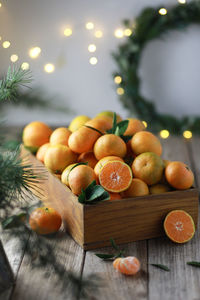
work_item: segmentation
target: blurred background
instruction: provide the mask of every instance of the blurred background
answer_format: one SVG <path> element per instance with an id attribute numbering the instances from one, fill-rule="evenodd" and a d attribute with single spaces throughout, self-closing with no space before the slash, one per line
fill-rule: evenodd
<path id="1" fill-rule="evenodd" d="M 6 73 L 8 66 L 14 64 L 32 70 L 34 80 L 31 84 L 32 90 L 47 99 L 51 99 L 54 104 L 68 108 L 70 113 L 63 112 L 47 111 L 39 109 L 30 109 L 15 106 L 6 108 L 6 115 L 7 123 L 12 124 L 22 125 L 34 120 L 40 120 L 52 125 L 61 124 L 65 126 L 76 115 L 84 114 L 91 117 L 103 110 L 111 110 L 116 111 L 124 117 L 129 116 L 129 112 L 122 107 L 117 94 L 117 87 L 111 74 L 118 69 L 111 55 L 126 38 L 128 34 L 122 24 L 123 19 L 134 20 L 144 7 L 161 5 L 166 8 L 176 4 L 178 0 L 123 0 L 104 0 L 100 1 L 82 0 L 55 1 L 51 0 L 0 0 L 0 77 Z M 191 24 L 188 29 L 182 32 L 174 31 L 169 33 L 161 40 L 155 40 L 149 43 L 144 51 L 139 71 L 142 79 L 142 94 L 149 99 L 156 103 L 158 111 L 172 114 L 179 117 L 185 114 L 191 115 L 200 114 L 199 96 L 200 92 L 200 61 L 199 57 L 200 49 L 200 27 Z"/>

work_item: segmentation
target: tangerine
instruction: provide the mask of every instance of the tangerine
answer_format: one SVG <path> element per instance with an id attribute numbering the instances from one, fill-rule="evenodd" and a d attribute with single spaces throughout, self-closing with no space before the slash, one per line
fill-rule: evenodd
<path id="1" fill-rule="evenodd" d="M 145 152 L 153 152 L 157 154 L 159 157 L 162 153 L 162 148 L 161 144 L 159 140 L 155 135 L 150 132 L 146 131 L 139 131 L 141 132 L 137 132 L 132 138 L 131 141 L 131 145 L 133 152 L 137 155 L 138 155 Z"/>
<path id="2" fill-rule="evenodd" d="M 92 168 L 94 168 L 98 161 L 97 160 L 92 151 L 88 152 L 85 152 L 81 154 L 80 155 L 78 158 L 78 162 L 81 162 L 88 163 L 88 165 Z"/>
<path id="3" fill-rule="evenodd" d="M 140 269 L 140 263 L 138 259 L 137 258 L 133 256 L 129 256 L 129 257 L 122 258 L 118 258 L 114 260 L 113 265 L 114 268 L 118 271 L 126 275 L 135 275 Z"/>
<path id="4" fill-rule="evenodd" d="M 71 132 L 68 128 L 62 127 L 55 129 L 51 135 L 50 138 L 50 143 L 51 145 L 55 145 L 60 144 L 68 146 L 68 141 L 70 134 L 71 136 Z"/>
<path id="5" fill-rule="evenodd" d="M 102 168 L 108 161 L 117 160 L 122 161 L 123 163 L 123 159 L 121 157 L 115 156 L 108 156 L 104 157 L 98 161 L 94 168 L 94 171 L 97 177 L 98 177 L 100 172 Z"/>
<path id="6" fill-rule="evenodd" d="M 127 190 L 123 192 L 122 193 L 122 197 L 125 198 L 129 198 L 133 197 L 140 196 L 148 195 L 149 193 L 149 189 L 146 183 L 143 181 L 137 178 L 133 178 L 131 184 Z"/>
<path id="7" fill-rule="evenodd" d="M 77 130 L 81 127 L 88 121 L 91 119 L 87 116 L 83 115 L 78 115 L 80 116 L 75 117 L 71 122 L 68 128 L 69 128 L 70 131 L 73 132 Z"/>
<path id="8" fill-rule="evenodd" d="M 158 184 L 153 185 L 149 187 L 150 194 L 159 194 L 169 192 L 170 190 L 169 186 L 165 184 L 158 183 Z"/>
<path id="9" fill-rule="evenodd" d="M 71 170 L 76 164 L 77 163 L 73 163 L 73 164 L 68 165 L 64 170 L 62 173 L 61 178 L 62 183 L 63 183 L 67 186 L 69 187 L 69 182 L 68 177 L 69 179 L 69 174 Z"/>
<path id="10" fill-rule="evenodd" d="M 44 157 L 47 150 L 50 146 L 50 143 L 46 143 L 39 147 L 38 151 L 37 149 L 36 157 L 37 159 L 43 163 L 44 163 Z"/>
<path id="11" fill-rule="evenodd" d="M 128 126 L 124 134 L 126 137 L 126 135 L 130 135 L 132 136 L 136 133 L 142 131 L 146 130 L 145 129 L 145 127 L 143 123 L 143 122 L 137 119 L 131 118 L 126 119 L 129 121 Z"/>

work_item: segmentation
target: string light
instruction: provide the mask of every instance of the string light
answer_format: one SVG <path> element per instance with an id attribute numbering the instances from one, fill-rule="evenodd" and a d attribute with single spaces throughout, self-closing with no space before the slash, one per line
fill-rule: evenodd
<path id="1" fill-rule="evenodd" d="M 181 4 L 185 4 L 186 2 L 186 0 L 179 0 L 177 1 Z"/>
<path id="2" fill-rule="evenodd" d="M 2 38 L 0 35 L 0 40 L 1 42 Z"/>
<path id="3" fill-rule="evenodd" d="M 95 33 L 95 37 L 97 38 L 101 38 L 103 36 L 103 32 L 101 30 L 97 30 Z"/>
<path id="4" fill-rule="evenodd" d="M 0 3 L 0 9 L 2 7 L 2 3 Z"/>
<path id="5" fill-rule="evenodd" d="M 21 69 L 24 70 L 28 70 L 29 68 L 29 63 L 25 62 L 24 61 L 21 65 Z"/>
<path id="6" fill-rule="evenodd" d="M 148 125 L 146 121 L 142 121 L 142 122 L 144 125 L 146 129 Z"/>
<path id="7" fill-rule="evenodd" d="M 130 28 L 126 28 L 124 31 L 124 35 L 126 36 L 130 36 L 132 34 L 132 30 Z"/>
<path id="8" fill-rule="evenodd" d="M 68 37 L 72 35 L 72 29 L 70 28 L 65 28 L 64 31 L 64 35 Z"/>
<path id="9" fill-rule="evenodd" d="M 54 72 L 55 68 L 55 66 L 53 64 L 49 63 L 44 66 L 44 71 L 48 73 L 50 73 Z"/>
<path id="10" fill-rule="evenodd" d="M 167 13 L 167 9 L 165 8 L 160 8 L 159 11 L 158 11 L 160 15 L 166 15 Z"/>
<path id="11" fill-rule="evenodd" d="M 86 29 L 90 30 L 94 29 L 94 24 L 91 22 L 87 22 L 85 26 L 86 28 Z"/>
<path id="12" fill-rule="evenodd" d="M 91 43 L 88 47 L 88 51 L 91 52 L 95 52 L 96 50 L 96 45 L 92 44 Z"/>
<path id="13" fill-rule="evenodd" d="M 168 130 L 161 130 L 160 133 L 161 138 L 166 139 L 168 138 L 170 134 Z"/>
<path id="14" fill-rule="evenodd" d="M 118 88 L 117 89 L 117 94 L 119 95 L 123 95 L 124 93 L 124 89 L 120 87 Z"/>
<path id="15" fill-rule="evenodd" d="M 9 48 L 11 44 L 10 43 L 9 41 L 4 41 L 2 45 L 4 49 L 5 48 Z"/>
<path id="16" fill-rule="evenodd" d="M 14 54 L 13 55 L 12 54 L 10 58 L 11 62 L 15 63 L 13 62 L 16 62 L 18 59 L 18 55 Z"/>
<path id="17" fill-rule="evenodd" d="M 122 29 L 119 28 L 115 30 L 114 34 L 116 38 L 122 38 L 124 35 L 124 33 Z"/>
<path id="18" fill-rule="evenodd" d="M 116 84 L 120 84 L 122 81 L 122 80 L 121 76 L 115 76 L 114 81 Z"/>
<path id="19" fill-rule="evenodd" d="M 188 130 L 184 131 L 183 134 L 184 138 L 188 139 L 192 138 L 192 132 Z"/>
<path id="20" fill-rule="evenodd" d="M 99 60 L 95 57 L 91 57 L 89 61 L 91 65 L 96 65 L 98 61 Z"/>
<path id="21" fill-rule="evenodd" d="M 29 52 L 29 56 L 34 59 L 38 57 L 41 52 L 41 48 L 39 47 L 34 47 L 30 49 Z"/>

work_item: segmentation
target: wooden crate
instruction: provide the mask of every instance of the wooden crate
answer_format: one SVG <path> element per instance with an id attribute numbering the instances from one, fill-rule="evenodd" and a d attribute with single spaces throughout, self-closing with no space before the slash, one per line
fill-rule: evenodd
<path id="1" fill-rule="evenodd" d="M 176 209 L 182 209 L 189 213 L 193 218 L 196 228 L 198 221 L 198 191 L 195 187 L 184 191 L 174 191 L 156 195 L 151 195 L 126 199 L 121 199 L 113 201 L 106 201 L 93 205 L 83 205 L 79 203 L 77 197 L 63 184 L 53 175 L 47 171 L 47 179 L 39 185 L 42 192 L 42 200 L 45 205 L 53 207 L 61 214 L 67 230 L 77 243 L 86 250 L 97 248 L 110 245 L 110 238 L 114 238 L 117 244 L 158 237 L 164 235 L 163 225 L 163 221 L 167 213 Z M 36 158 L 22 147 L 22 155 L 26 154 L 26 158 L 35 166 L 39 166 L 46 169 Z"/>

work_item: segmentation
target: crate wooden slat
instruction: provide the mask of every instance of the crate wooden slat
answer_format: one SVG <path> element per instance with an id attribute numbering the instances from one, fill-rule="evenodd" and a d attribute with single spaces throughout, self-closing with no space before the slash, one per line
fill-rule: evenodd
<path id="1" fill-rule="evenodd" d="M 158 237 L 164 234 L 162 223 L 167 213 L 175 209 L 182 209 L 189 213 L 193 218 L 196 226 L 198 221 L 198 190 L 194 188 L 183 191 L 175 191 L 157 195 L 151 195 L 126 199 L 122 199 L 113 201 L 107 201 L 94 205 L 83 205 L 78 202 L 77 197 L 52 174 L 47 171 L 47 180 L 40 184 L 42 192 L 42 200 L 46 205 L 51 206 L 58 210 L 66 224 L 66 228 L 76 242 L 86 250 L 97 248 L 110 245 L 110 238 L 114 238 L 118 244 Z M 26 158 L 35 166 L 43 166 L 36 158 L 22 147 L 22 154 L 26 154 Z"/>

